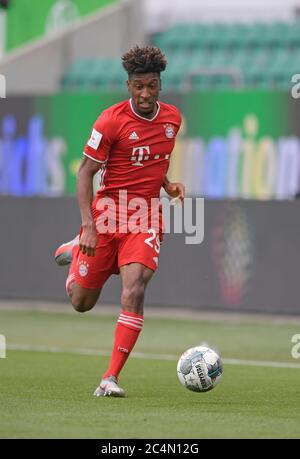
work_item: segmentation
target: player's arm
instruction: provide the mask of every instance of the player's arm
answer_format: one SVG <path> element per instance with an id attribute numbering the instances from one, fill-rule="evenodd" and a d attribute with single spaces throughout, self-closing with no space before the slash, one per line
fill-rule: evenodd
<path id="1" fill-rule="evenodd" d="M 94 256 L 96 248 L 97 240 L 96 226 L 93 218 L 91 209 L 93 198 L 93 177 L 102 167 L 106 167 L 107 162 L 111 146 L 114 140 L 116 130 L 115 124 L 111 118 L 110 112 L 105 110 L 98 118 L 94 124 L 90 137 L 84 149 L 84 156 L 77 177 L 77 197 L 81 215 L 82 223 L 82 232 L 79 245 L 81 251 L 89 256 Z"/>
<path id="2" fill-rule="evenodd" d="M 162 186 L 170 197 L 180 199 L 182 202 L 185 196 L 185 188 L 183 184 L 179 182 L 173 182 L 173 183 L 168 180 L 167 176 L 165 176 Z"/>
<path id="3" fill-rule="evenodd" d="M 85 255 L 85 253 L 89 256 L 94 256 L 97 242 L 96 226 L 92 214 L 91 209 L 93 198 L 93 178 L 102 166 L 97 162 L 85 156 L 84 156 L 77 175 L 76 188 L 77 198 L 80 210 L 82 223 L 82 233 L 80 239 L 80 249 Z"/>

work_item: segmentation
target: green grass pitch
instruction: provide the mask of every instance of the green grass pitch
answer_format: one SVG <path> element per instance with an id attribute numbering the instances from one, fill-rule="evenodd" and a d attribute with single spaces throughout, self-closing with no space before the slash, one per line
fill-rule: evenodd
<path id="1" fill-rule="evenodd" d="M 136 355 L 131 357 L 121 375 L 120 383 L 126 391 L 126 399 L 96 398 L 92 396 L 101 374 L 106 369 L 112 344 L 116 317 L 93 314 L 63 313 L 0 310 L 0 333 L 6 336 L 8 348 L 6 359 L 0 359 L 0 438 L 48 438 L 145 439 L 260 438 L 300 438 L 300 361 L 291 358 L 291 337 L 300 331 L 300 324 L 239 323 L 157 318 L 146 318 L 143 332 L 135 349 Z M 176 368 L 177 359 L 183 351 L 204 341 L 218 347 L 225 362 L 223 377 L 218 387 L 207 393 L 193 393 L 182 387 L 177 379 Z M 299 367 L 272 367 L 269 363 L 258 365 L 262 362 L 285 362 Z M 229 363 L 231 358 L 258 362 L 234 364 Z"/>

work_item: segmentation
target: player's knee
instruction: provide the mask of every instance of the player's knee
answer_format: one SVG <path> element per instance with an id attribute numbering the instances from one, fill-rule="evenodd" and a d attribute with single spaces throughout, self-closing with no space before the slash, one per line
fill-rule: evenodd
<path id="1" fill-rule="evenodd" d="M 83 313 L 88 311 L 94 307 L 95 304 L 96 303 L 89 300 L 78 298 L 79 299 L 73 298 L 72 299 L 72 305 L 74 309 L 78 312 Z"/>
<path id="2" fill-rule="evenodd" d="M 124 287 L 122 291 L 121 300 L 122 304 L 127 306 L 138 305 L 142 303 L 144 299 L 145 289 L 145 285 L 141 282 L 136 282 L 136 283 L 129 287 Z"/>

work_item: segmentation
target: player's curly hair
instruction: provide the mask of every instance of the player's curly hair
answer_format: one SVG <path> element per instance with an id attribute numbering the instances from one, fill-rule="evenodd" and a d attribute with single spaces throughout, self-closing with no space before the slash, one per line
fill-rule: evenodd
<path id="1" fill-rule="evenodd" d="M 155 73 L 161 74 L 159 73 L 165 70 L 167 63 L 165 56 L 159 48 L 151 46 L 140 47 L 137 45 L 122 56 L 122 64 L 127 73 L 128 73 L 129 77 L 134 74 Z"/>

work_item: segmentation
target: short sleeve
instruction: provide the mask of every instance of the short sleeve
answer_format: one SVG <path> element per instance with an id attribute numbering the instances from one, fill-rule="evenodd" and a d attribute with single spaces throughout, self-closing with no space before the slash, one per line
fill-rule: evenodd
<path id="1" fill-rule="evenodd" d="M 85 146 L 84 151 L 84 155 L 92 159 L 97 162 L 101 163 L 105 163 L 108 158 L 110 150 L 114 141 L 114 136 L 115 132 L 113 128 L 113 124 L 110 115 L 108 111 L 104 111 L 99 117 L 94 124 L 90 137 Z"/>
<path id="2" fill-rule="evenodd" d="M 175 134 L 176 137 L 180 129 L 182 122 L 182 118 L 181 113 L 177 107 L 173 105 L 169 105 L 170 114 L 173 126 L 174 126 Z"/>

